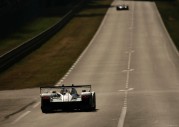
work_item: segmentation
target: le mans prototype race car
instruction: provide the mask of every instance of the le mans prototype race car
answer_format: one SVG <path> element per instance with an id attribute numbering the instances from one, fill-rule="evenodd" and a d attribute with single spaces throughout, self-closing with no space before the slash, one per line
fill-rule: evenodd
<path id="1" fill-rule="evenodd" d="M 116 10 L 129 10 L 129 9 L 128 5 L 118 5 L 117 7 L 116 5 Z"/>
<path id="2" fill-rule="evenodd" d="M 51 112 L 55 110 L 67 110 L 71 109 L 76 110 L 86 110 L 91 111 L 96 109 L 96 96 L 94 91 L 91 91 L 91 85 L 75 85 L 67 86 L 61 85 L 63 86 L 54 86 L 44 87 L 40 87 L 41 106 L 41 109 L 44 114 L 45 113 Z"/>

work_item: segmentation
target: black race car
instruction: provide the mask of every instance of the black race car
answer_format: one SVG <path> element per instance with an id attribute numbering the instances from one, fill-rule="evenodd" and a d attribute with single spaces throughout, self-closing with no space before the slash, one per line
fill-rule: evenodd
<path id="1" fill-rule="evenodd" d="M 118 5 L 117 7 L 116 5 L 116 10 L 129 10 L 129 6 L 127 5 Z"/>

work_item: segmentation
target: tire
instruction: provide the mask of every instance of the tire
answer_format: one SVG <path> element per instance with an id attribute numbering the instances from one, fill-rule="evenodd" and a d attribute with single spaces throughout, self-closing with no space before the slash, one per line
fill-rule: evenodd
<path id="1" fill-rule="evenodd" d="M 96 109 L 96 97 L 95 92 L 92 97 L 92 100 L 91 111 L 95 111 Z"/>
<path id="2" fill-rule="evenodd" d="M 46 108 L 41 107 L 42 114 L 43 113 L 50 113 L 52 111 Z"/>

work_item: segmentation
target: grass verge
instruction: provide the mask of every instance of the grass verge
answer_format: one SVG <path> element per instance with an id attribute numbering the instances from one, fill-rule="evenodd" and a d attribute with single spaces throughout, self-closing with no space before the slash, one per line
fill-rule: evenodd
<path id="1" fill-rule="evenodd" d="M 65 3 L 56 3 L 56 5 L 52 5 L 48 7 L 41 7 L 38 2 L 39 1 L 34 0 L 30 0 L 32 4 L 28 3 L 27 2 L 28 7 L 25 7 L 28 9 L 20 10 L 25 12 L 21 12 L 23 13 L 17 11 L 16 13 L 7 15 L 8 16 L 4 16 L 3 21 L 0 20 L 0 27 L 2 27 L 0 31 L 0 55 L 1 55 L 10 50 L 30 39 L 36 36 L 53 25 L 60 21 L 63 16 L 77 4 L 81 1 L 79 0 L 73 1 L 69 1 L 67 5 L 66 1 Z M 36 6 L 38 7 L 33 7 Z"/>
<path id="2" fill-rule="evenodd" d="M 179 51 L 179 35 L 178 37 L 179 29 L 179 0 L 166 0 L 164 1 L 156 1 L 156 4 L 161 15 L 165 25 L 168 31 L 176 46 Z"/>
<path id="3" fill-rule="evenodd" d="M 60 31 L 55 35 L 46 43 L 38 49 L 15 65 L 4 72 L 0 74 L 0 90 L 11 89 L 18 89 L 36 87 L 42 86 L 50 84 L 55 84 L 67 71 L 78 57 L 84 49 L 86 47 L 97 30 L 109 6 L 113 0 L 91 0 L 79 13 L 75 15 L 73 19 Z"/>
<path id="4" fill-rule="evenodd" d="M 6 52 L 17 46 L 33 37 L 37 35 L 48 28 L 49 27 L 56 23 L 56 22 L 60 20 L 60 16 L 58 17 L 39 17 L 33 20 L 32 21 L 25 24 L 20 28 L 12 34 L 11 34 L 5 38 L 1 39 L 0 42 L 1 42 L 0 45 L 0 55 L 1 55 Z"/>

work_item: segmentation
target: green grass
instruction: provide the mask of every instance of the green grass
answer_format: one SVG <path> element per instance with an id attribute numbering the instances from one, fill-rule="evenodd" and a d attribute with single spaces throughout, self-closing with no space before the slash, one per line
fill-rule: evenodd
<path id="1" fill-rule="evenodd" d="M 6 71 L 0 74 L 0 90 L 9 89 L 18 89 L 36 87 L 42 86 L 50 84 L 54 84 L 64 75 L 81 53 L 84 49 L 87 46 L 97 30 L 110 4 L 114 0 L 91 0 L 79 13 L 75 15 L 73 19 L 60 31 L 41 47 Z"/>
<path id="2" fill-rule="evenodd" d="M 5 38 L 0 40 L 0 55 L 1 55 L 6 52 L 17 46 L 26 41 L 37 35 L 48 28 L 54 24 L 61 19 L 59 18 L 61 17 L 39 17 L 35 19 L 30 22 L 27 23 L 22 26 L 17 30 L 16 31 Z"/>
<path id="3" fill-rule="evenodd" d="M 163 20 L 166 27 L 169 33 L 175 44 L 179 51 L 179 0 L 174 0 L 172 1 L 156 1 L 156 4 L 158 8 Z"/>

